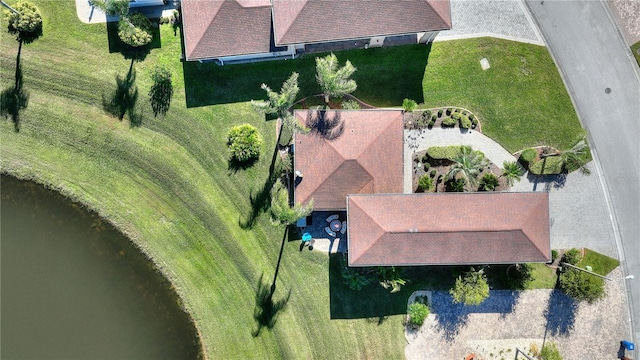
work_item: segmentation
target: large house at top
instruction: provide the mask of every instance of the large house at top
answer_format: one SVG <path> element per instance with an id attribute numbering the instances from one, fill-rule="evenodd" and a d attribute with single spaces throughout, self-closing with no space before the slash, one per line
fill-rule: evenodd
<path id="1" fill-rule="evenodd" d="M 451 29 L 450 0 L 404 0 L 400 1 L 338 0 L 183 0 L 181 5 L 185 47 L 185 58 L 189 61 L 217 60 L 220 64 L 278 58 L 291 58 L 303 52 L 329 51 L 350 48 L 364 48 L 388 45 L 431 42 L 440 31 Z"/>
<path id="2" fill-rule="evenodd" d="M 480 264 L 506 264 L 550 261 L 549 204 L 547 192 L 498 193 L 494 192 L 465 193 L 403 194 L 404 141 L 402 110 L 306 110 L 294 112 L 297 120 L 313 129 L 307 134 L 297 133 L 294 140 L 294 168 L 298 176 L 295 183 L 294 198 L 295 203 L 305 204 L 313 199 L 315 211 L 346 211 L 348 262 L 350 266 L 370 266 Z"/>

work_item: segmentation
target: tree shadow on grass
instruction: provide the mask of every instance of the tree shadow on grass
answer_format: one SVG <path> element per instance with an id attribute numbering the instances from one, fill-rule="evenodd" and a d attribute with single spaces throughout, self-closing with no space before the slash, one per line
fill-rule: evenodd
<path id="1" fill-rule="evenodd" d="M 579 303 L 564 293 L 562 290 L 558 289 L 559 275 L 556 284 L 556 289 L 552 290 L 544 313 L 546 320 L 545 339 L 548 332 L 551 336 L 568 336 L 573 328 L 575 323 L 575 318 Z"/>
<path id="2" fill-rule="evenodd" d="M 9 86 L 3 89 L 0 95 L 0 115 L 6 118 L 10 117 L 14 125 L 15 132 L 19 132 L 20 128 L 20 112 L 28 107 L 29 93 L 26 89 L 24 89 L 22 68 L 20 61 L 21 51 L 23 42 L 19 40 L 19 47 L 16 61 L 15 82 L 13 86 Z"/>
<path id="3" fill-rule="evenodd" d="M 258 337 L 263 328 L 272 329 L 276 324 L 279 313 L 285 309 L 291 294 L 291 289 L 288 290 L 287 295 L 283 298 L 276 300 L 273 299 L 274 292 L 272 291 L 273 286 L 263 282 L 263 273 L 259 280 L 255 298 L 255 305 L 253 317 L 256 322 L 256 328 L 252 332 L 252 336 Z"/>
<path id="4" fill-rule="evenodd" d="M 244 229 L 249 229 L 253 227 L 258 216 L 263 212 L 267 211 L 271 204 L 271 191 L 276 181 L 278 180 L 280 173 L 276 167 L 277 159 L 279 152 L 278 146 L 276 145 L 272 154 L 268 177 L 263 185 L 257 193 L 255 193 L 251 190 L 249 195 L 251 206 L 251 212 L 245 220 L 239 219 L 239 226 Z M 231 164 L 229 164 L 231 170 L 237 171 L 237 168 L 231 168 Z"/>
<path id="5" fill-rule="evenodd" d="M 118 74 L 116 76 L 116 89 L 108 96 L 103 95 L 103 106 L 104 110 L 122 120 L 127 113 L 131 114 L 134 110 L 137 102 L 139 93 L 135 82 L 136 76 L 136 72 L 133 66 L 133 59 L 128 72 L 124 77 Z"/>

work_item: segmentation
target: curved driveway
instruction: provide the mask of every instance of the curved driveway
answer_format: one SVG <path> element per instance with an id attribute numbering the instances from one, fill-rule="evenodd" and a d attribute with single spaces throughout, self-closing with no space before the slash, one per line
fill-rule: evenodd
<path id="1" fill-rule="evenodd" d="M 634 274 L 636 279 L 627 281 L 631 311 L 631 327 L 634 333 L 635 343 L 639 344 L 640 322 L 640 126 L 640 84 L 637 67 L 630 50 L 625 44 L 605 4 L 598 1 L 528 1 L 527 4 L 538 24 L 554 59 L 560 70 L 583 125 L 589 132 L 591 146 L 600 162 L 603 183 L 607 192 L 620 252 L 620 258 L 627 274 Z"/>

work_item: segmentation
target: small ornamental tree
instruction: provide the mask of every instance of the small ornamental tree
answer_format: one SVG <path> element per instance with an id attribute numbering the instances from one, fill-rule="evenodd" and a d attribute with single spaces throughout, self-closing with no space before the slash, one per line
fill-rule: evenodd
<path id="1" fill-rule="evenodd" d="M 4 12 L 7 21 L 9 33 L 17 36 L 16 39 L 19 43 L 30 43 L 42 36 L 42 18 L 37 6 L 25 1 L 20 1 L 13 7 L 18 13 L 6 9 Z"/>
<path id="2" fill-rule="evenodd" d="M 169 108 L 173 93 L 172 80 L 172 74 L 167 68 L 159 66 L 153 69 L 151 75 L 153 82 L 149 94 L 151 104 L 155 117 L 159 114 L 165 115 Z"/>
<path id="3" fill-rule="evenodd" d="M 271 215 L 272 225 L 276 226 L 292 224 L 301 218 L 308 216 L 313 211 L 313 201 L 311 201 L 305 206 L 295 204 L 292 208 L 289 204 L 289 195 L 287 190 L 281 181 L 276 181 L 271 193 Z"/>
<path id="4" fill-rule="evenodd" d="M 258 101 L 252 100 L 251 103 L 256 110 L 268 114 L 274 114 L 281 118 L 283 118 L 289 114 L 289 110 L 296 98 L 299 91 L 298 81 L 299 73 L 293 72 L 289 78 L 283 83 L 280 93 L 274 91 L 267 85 L 263 83 L 260 87 L 266 92 L 268 100 L 264 101 Z"/>
<path id="5" fill-rule="evenodd" d="M 483 191 L 494 191 L 499 185 L 499 180 L 497 176 L 492 173 L 487 173 L 485 174 L 484 174 L 480 181 L 479 185 L 479 189 Z"/>
<path id="6" fill-rule="evenodd" d="M 127 15 L 129 11 L 129 0 L 92 0 L 91 3 L 94 6 L 102 10 L 106 15 L 113 16 L 119 16 L 123 17 Z"/>
<path id="7" fill-rule="evenodd" d="M 407 312 L 409 316 L 409 322 L 411 325 L 420 326 L 422 325 L 429 314 L 430 311 L 428 305 L 424 304 L 420 302 L 414 302 L 409 305 Z"/>
<path id="8" fill-rule="evenodd" d="M 403 101 L 402 106 L 404 111 L 406 112 L 410 112 L 414 110 L 417 106 L 417 104 L 414 100 L 406 98 Z"/>
<path id="9" fill-rule="evenodd" d="M 503 161 L 503 172 L 502 176 L 506 179 L 509 185 L 512 187 L 516 180 L 519 182 L 523 173 L 519 165 L 515 162 Z"/>
<path id="10" fill-rule="evenodd" d="M 152 25 L 149 19 L 143 13 L 135 13 L 130 16 L 121 18 L 118 25 L 118 37 L 126 44 L 133 47 L 141 47 L 150 43 L 153 38 L 151 34 Z"/>
<path id="11" fill-rule="evenodd" d="M 560 288 L 569 296 L 578 301 L 585 301 L 591 304 L 604 297 L 605 293 L 604 283 L 603 279 L 594 275 L 572 268 L 567 268 L 561 275 L 559 281 Z"/>
<path id="12" fill-rule="evenodd" d="M 486 277 L 483 270 L 475 271 L 472 267 L 471 270 L 464 275 L 464 277 L 458 277 L 453 288 L 449 292 L 452 297 L 454 303 L 463 303 L 466 305 L 478 305 L 484 301 L 489 295 L 489 288 Z"/>
<path id="13" fill-rule="evenodd" d="M 430 174 L 424 174 L 419 180 L 418 184 L 418 188 L 420 191 L 427 192 L 433 192 L 435 189 L 435 184 L 433 180 L 429 175 Z"/>
<path id="14" fill-rule="evenodd" d="M 233 127 L 230 131 L 229 130 L 227 143 L 230 160 L 234 162 L 243 163 L 259 159 L 259 157 L 263 141 L 261 136 L 256 128 L 249 124 L 244 124 Z"/>
<path id="15" fill-rule="evenodd" d="M 316 58 L 316 79 L 322 90 L 323 91 L 325 103 L 329 103 L 329 96 L 337 97 L 341 97 L 356 90 L 357 86 L 356 82 L 349 77 L 357 70 L 348 59 L 343 67 L 339 67 L 338 59 L 332 52 L 331 54 L 321 58 Z"/>

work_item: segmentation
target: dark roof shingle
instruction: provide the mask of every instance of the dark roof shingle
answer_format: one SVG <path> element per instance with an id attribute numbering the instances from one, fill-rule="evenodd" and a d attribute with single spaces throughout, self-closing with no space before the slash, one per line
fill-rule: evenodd
<path id="1" fill-rule="evenodd" d="M 275 39 L 278 45 L 319 42 L 416 33 L 447 29 L 451 29 L 451 20 L 449 0 L 377 0 L 369 1 L 357 0 L 353 1 L 335 0 L 273 0 L 273 8 Z"/>
<path id="2" fill-rule="evenodd" d="M 550 261 L 549 214 L 548 193 L 544 192 L 521 193 L 409 194 L 385 195 L 350 195 L 347 199 L 349 266 L 483 264 L 537 262 Z"/>
<path id="3" fill-rule="evenodd" d="M 344 126 L 342 134 L 334 140 L 330 140 L 313 131 L 307 134 L 295 134 L 295 170 L 302 172 L 303 178 L 295 189 L 295 203 L 307 204 L 313 198 L 315 210 L 337 210 L 346 208 L 346 195 L 361 193 L 402 193 L 403 163 L 403 133 L 402 112 L 398 110 L 360 110 L 358 111 L 331 111 L 329 117 L 339 116 L 341 124 Z M 304 123 L 316 112 L 296 111 L 295 115 L 298 120 Z"/>

